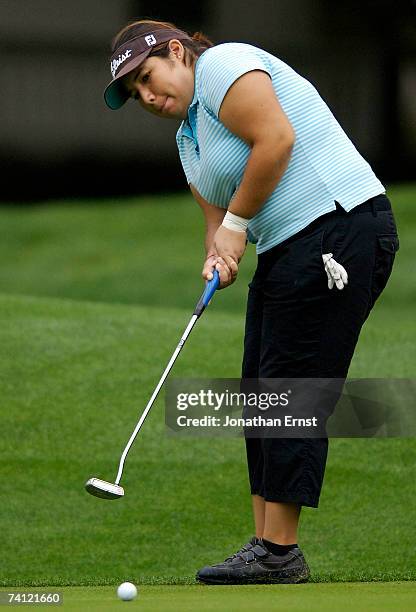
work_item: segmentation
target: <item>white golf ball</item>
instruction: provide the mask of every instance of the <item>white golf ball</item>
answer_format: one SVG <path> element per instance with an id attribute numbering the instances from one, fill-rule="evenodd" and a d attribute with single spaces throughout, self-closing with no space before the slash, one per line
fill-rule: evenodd
<path id="1" fill-rule="evenodd" d="M 117 593 L 118 597 L 124 601 L 130 601 L 134 599 L 137 595 L 137 589 L 136 587 L 133 583 L 129 582 L 125 582 L 121 584 L 120 584 L 117 590 Z"/>

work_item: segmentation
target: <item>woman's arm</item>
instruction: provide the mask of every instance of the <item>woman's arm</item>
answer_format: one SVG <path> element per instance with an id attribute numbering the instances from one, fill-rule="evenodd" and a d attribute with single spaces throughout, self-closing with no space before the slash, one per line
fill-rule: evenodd
<path id="1" fill-rule="evenodd" d="M 276 96 L 269 74 L 257 70 L 245 74 L 234 83 L 226 94 L 220 109 L 219 118 L 226 127 L 250 146 L 251 151 L 240 186 L 229 208 L 230 212 L 248 219 L 255 215 L 273 191 L 287 168 L 295 139 L 294 131 Z"/>
<path id="2" fill-rule="evenodd" d="M 205 240 L 205 245 L 206 255 L 216 254 L 213 243 L 215 233 L 222 222 L 226 212 L 226 210 L 210 204 L 202 197 L 192 184 L 189 185 L 194 198 L 201 208 L 204 215 L 206 229 Z"/>
<path id="3" fill-rule="evenodd" d="M 288 165 L 295 140 L 294 131 L 275 94 L 271 80 L 267 73 L 257 70 L 246 73 L 231 86 L 222 103 L 219 115 L 221 122 L 231 131 L 247 143 L 251 149 L 242 181 L 228 209 L 232 213 L 249 220 L 259 211 L 282 177 Z M 245 244 L 245 232 L 236 232 L 221 225 L 215 235 L 214 244 L 218 253 L 228 261 L 230 257 L 237 262 L 241 259 Z"/>
<path id="4" fill-rule="evenodd" d="M 234 282 L 238 272 L 238 268 L 237 264 L 230 266 L 225 265 L 225 262 L 218 255 L 214 245 L 214 237 L 224 218 L 226 210 L 219 208 L 208 203 L 190 183 L 191 191 L 196 201 L 200 206 L 204 216 L 206 228 L 205 241 L 205 246 L 206 256 L 204 265 L 202 275 L 205 280 L 211 280 L 213 276 L 212 271 L 214 267 L 219 271 L 220 277 L 220 288 L 224 287 Z"/>

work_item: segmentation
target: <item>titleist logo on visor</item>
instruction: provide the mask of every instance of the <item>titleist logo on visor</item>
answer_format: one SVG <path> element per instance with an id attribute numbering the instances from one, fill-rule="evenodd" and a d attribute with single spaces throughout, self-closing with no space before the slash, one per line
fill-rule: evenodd
<path id="1" fill-rule="evenodd" d="M 132 50 L 128 48 L 124 53 L 119 55 L 118 58 L 111 61 L 110 66 L 112 77 L 115 78 L 116 74 L 117 71 L 121 64 L 125 62 L 127 59 L 131 57 Z"/>

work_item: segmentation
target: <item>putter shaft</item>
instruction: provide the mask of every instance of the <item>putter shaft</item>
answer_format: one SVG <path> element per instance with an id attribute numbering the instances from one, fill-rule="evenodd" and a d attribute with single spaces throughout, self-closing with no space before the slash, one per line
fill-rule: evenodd
<path id="1" fill-rule="evenodd" d="M 198 315 L 194 314 L 191 319 L 174 352 L 164 372 L 141 416 L 122 454 L 120 460 L 116 479 L 114 484 L 118 485 L 122 476 L 125 460 L 130 449 L 156 398 L 162 386 L 174 364 L 179 354 L 198 318 Z"/>

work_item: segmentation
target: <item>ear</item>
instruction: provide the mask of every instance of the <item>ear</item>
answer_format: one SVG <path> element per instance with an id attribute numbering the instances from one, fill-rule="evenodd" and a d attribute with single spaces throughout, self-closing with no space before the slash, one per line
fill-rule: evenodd
<path id="1" fill-rule="evenodd" d="M 184 48 L 182 44 L 179 40 L 175 39 L 171 39 L 173 40 L 170 40 L 168 46 L 169 50 L 177 59 L 182 60 L 184 56 Z"/>

